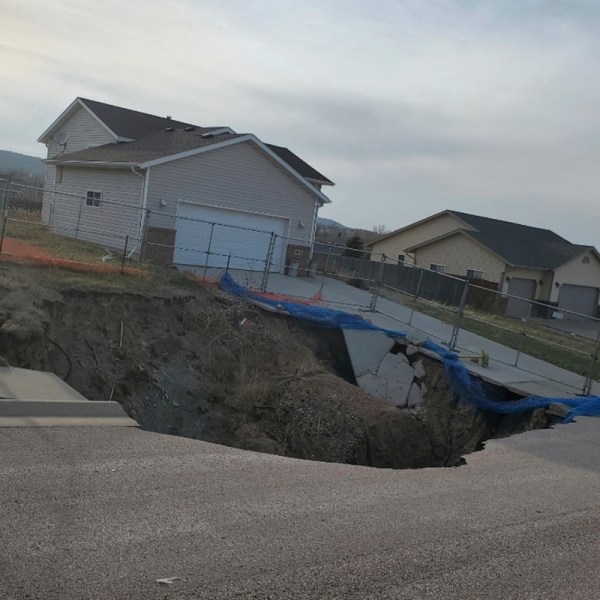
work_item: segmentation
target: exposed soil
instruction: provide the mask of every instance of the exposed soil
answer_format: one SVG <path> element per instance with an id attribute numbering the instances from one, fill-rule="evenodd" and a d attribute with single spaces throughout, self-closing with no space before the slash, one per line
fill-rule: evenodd
<path id="1" fill-rule="evenodd" d="M 144 429 L 200 439 L 247 449 L 309 459 L 396 468 L 459 465 L 463 455 L 479 449 L 487 438 L 548 425 L 543 411 L 508 419 L 478 411 L 457 401 L 446 384 L 441 364 L 426 359 L 428 392 L 421 410 L 400 410 L 368 395 L 355 386 L 341 332 L 308 327 L 285 317 L 262 312 L 257 308 L 191 281 L 178 273 L 142 278 L 108 274 L 89 275 L 44 268 L 0 265 L 0 353 L 9 365 L 54 371 L 90 400 L 117 400 Z"/>

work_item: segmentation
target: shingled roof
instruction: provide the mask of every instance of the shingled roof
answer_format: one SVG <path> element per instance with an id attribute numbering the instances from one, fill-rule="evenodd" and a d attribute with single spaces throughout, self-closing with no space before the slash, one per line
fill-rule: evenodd
<path id="1" fill-rule="evenodd" d="M 169 117 L 161 117 L 85 98 L 77 98 L 67 110 L 38 140 L 44 142 L 54 126 L 78 105 L 83 105 L 90 111 L 119 139 L 119 143 L 112 143 L 64 155 L 52 161 L 61 163 L 100 162 L 138 164 L 227 140 L 223 136 L 240 137 L 228 127 L 219 126 L 203 127 L 175 120 Z M 313 184 L 334 185 L 332 181 L 319 172 L 287 148 L 270 144 L 264 144 L 269 150 L 301 176 Z M 211 132 L 215 132 L 217 136 L 210 138 L 202 137 Z M 184 130 L 194 128 L 191 132 Z"/>
<path id="2" fill-rule="evenodd" d="M 80 163 L 84 162 L 97 163 L 113 163 L 137 166 L 153 160 L 212 145 L 243 136 L 228 133 L 213 135 L 204 133 L 204 129 L 200 128 L 192 131 L 186 131 L 182 129 L 169 131 L 156 131 L 135 141 L 127 142 L 112 143 L 94 147 L 60 156 L 51 161 L 59 164 Z"/>
<path id="3" fill-rule="evenodd" d="M 467 225 L 469 229 L 460 227 L 437 237 L 416 244 L 406 249 L 410 252 L 456 235 L 462 235 L 473 240 L 495 254 L 509 265 L 515 267 L 535 268 L 545 270 L 552 270 L 589 250 L 595 250 L 593 246 L 578 245 L 572 243 L 550 230 L 451 210 L 447 210 L 431 218 L 444 214 L 451 214 Z"/>
<path id="4" fill-rule="evenodd" d="M 84 98 L 78 98 L 114 133 L 120 137 L 136 140 L 151 133 L 170 127 L 177 128 L 184 128 L 193 124 L 174 120 L 169 117 L 163 117 L 154 115 Z M 200 130 L 205 131 L 221 129 L 224 127 L 195 127 Z"/>

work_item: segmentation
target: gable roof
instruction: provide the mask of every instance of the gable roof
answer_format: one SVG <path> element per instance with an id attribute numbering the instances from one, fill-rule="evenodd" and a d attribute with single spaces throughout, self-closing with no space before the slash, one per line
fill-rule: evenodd
<path id="1" fill-rule="evenodd" d="M 38 139 L 39 142 L 46 142 L 54 131 L 81 106 L 86 110 L 114 137 L 116 142 L 144 143 L 122 152 L 101 151 L 103 158 L 97 158 L 94 153 L 86 154 L 87 150 L 76 152 L 66 156 L 76 155 L 73 160 L 90 161 L 127 162 L 127 157 L 139 152 L 139 159 L 145 152 L 149 156 L 155 149 L 155 158 L 164 157 L 165 147 L 178 145 L 176 140 L 160 137 L 168 127 L 177 130 L 193 127 L 195 136 L 207 133 L 237 135 L 231 128 L 222 126 L 202 127 L 175 120 L 169 117 L 162 117 L 84 98 L 77 97 L 67 108 Z M 265 143 L 271 152 L 287 163 L 292 169 L 310 182 L 325 185 L 334 185 L 332 181 L 317 171 L 287 148 Z M 181 138 L 182 146 L 189 144 L 189 140 Z M 154 149 L 150 147 L 153 143 L 157 145 Z M 115 144 L 110 144 L 103 146 L 115 146 Z M 203 144 L 187 148 L 198 147 Z"/>
<path id="2" fill-rule="evenodd" d="M 132 140 L 136 140 L 153 132 L 169 127 L 184 128 L 193 124 L 175 120 L 168 117 L 162 117 L 84 98 L 78 98 L 84 105 L 93 112 L 96 117 L 120 138 L 128 138 Z M 196 127 L 205 131 L 223 128 L 221 127 Z"/>
<path id="3" fill-rule="evenodd" d="M 457 217 L 474 229 L 482 234 L 487 234 L 504 238 L 513 238 L 517 239 L 522 238 L 532 242 L 563 242 L 571 243 L 550 230 L 506 221 L 497 219 L 480 216 L 453 210 L 445 211 Z"/>
<path id="4" fill-rule="evenodd" d="M 492 218 L 485 217 L 448 209 L 446 209 L 435 214 L 385 234 L 377 238 L 368 244 L 370 247 L 384 240 L 417 226 L 436 219 L 444 215 L 450 215 L 463 225 L 465 230 L 473 229 L 483 233 L 487 233 L 509 237 L 523 237 L 532 240 L 555 242 L 565 242 L 568 241 L 550 230 L 524 225 Z"/>
<path id="5" fill-rule="evenodd" d="M 98 167 L 102 166 L 119 167 L 135 167 L 146 168 L 243 142 L 252 142 L 324 203 L 330 203 L 329 199 L 306 178 L 285 161 L 267 145 L 251 134 L 215 133 L 206 133 L 203 129 L 188 131 L 180 130 L 158 131 L 131 142 L 121 142 L 106 144 L 59 156 L 45 161 L 49 164 Z"/>
<path id="6" fill-rule="evenodd" d="M 278 146 L 271 144 L 265 144 L 282 159 L 309 180 L 324 185 L 334 185 L 333 182 L 316 170 L 287 148 Z"/>
<path id="7" fill-rule="evenodd" d="M 493 254 L 508 265 L 514 267 L 534 268 L 544 270 L 552 270 L 591 250 L 600 258 L 597 252 L 593 246 L 589 246 L 573 244 L 555 235 L 559 241 L 528 239 L 522 239 L 510 235 L 511 229 L 508 230 L 509 235 L 498 235 L 489 231 L 485 232 L 457 229 L 437 237 L 412 246 L 406 250 L 411 252 L 457 235 L 461 235 L 473 241 Z M 540 230 L 553 234 L 547 230 Z"/>

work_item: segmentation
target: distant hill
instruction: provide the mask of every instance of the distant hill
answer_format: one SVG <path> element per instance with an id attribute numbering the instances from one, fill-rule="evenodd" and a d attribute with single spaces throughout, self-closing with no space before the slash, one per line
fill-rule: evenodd
<path id="1" fill-rule="evenodd" d="M 40 180 L 43 178 L 45 166 L 41 158 L 22 154 L 5 150 L 0 150 L 0 178 L 8 178 L 17 181 L 31 181 L 31 179 Z"/>
<path id="2" fill-rule="evenodd" d="M 322 217 L 318 217 L 317 221 L 318 225 L 320 225 L 324 227 L 329 227 L 347 229 L 347 227 L 340 223 L 332 219 Z"/>

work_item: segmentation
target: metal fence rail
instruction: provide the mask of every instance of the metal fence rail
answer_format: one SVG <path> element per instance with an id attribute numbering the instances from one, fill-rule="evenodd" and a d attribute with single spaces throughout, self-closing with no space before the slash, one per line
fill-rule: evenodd
<path id="1" fill-rule="evenodd" d="M 175 235 L 157 226 L 174 215 L 143 209 L 129 202 L 101 201 L 112 209 L 110 222 L 101 222 L 90 204 L 95 199 L 78 195 L 52 192 L 55 203 L 44 202 L 44 189 L 0 180 L 0 258 L 60 265 L 68 262 L 124 271 L 128 268 L 145 269 L 171 265 L 176 256 L 185 258 L 189 262 L 175 265 L 203 279 L 218 279 L 225 271 L 234 271 L 239 282 L 256 290 L 285 293 L 285 286 L 273 274 L 297 275 L 294 297 L 384 314 L 442 341 L 452 349 L 466 349 L 466 334 L 475 334 L 514 350 L 513 358 L 507 360 L 490 353 L 492 359 L 530 371 L 530 361 L 526 356 L 531 355 L 584 376 L 586 382 L 576 390 L 587 395 L 598 378 L 598 355 L 600 351 L 600 319 L 561 309 L 558 313 L 566 321 L 575 317 L 595 332 L 591 340 L 547 327 L 556 323 L 557 308 L 551 304 L 510 295 L 498 289 L 495 283 L 455 276 L 392 260 L 388 256 L 332 245 L 318 244 L 327 251 L 314 254 L 308 266 L 292 265 L 283 258 L 286 245 L 303 245 L 305 241 L 277 235 L 273 232 L 184 217 L 174 218 L 195 222 L 205 242 L 203 249 L 177 242 Z M 247 254 L 238 241 L 251 235 L 263 250 L 260 256 Z M 526 317 L 514 319 L 507 314 L 510 305 Z M 222 242 L 227 236 L 238 242 L 235 251 Z M 444 323 L 444 329 L 431 324 Z"/>

